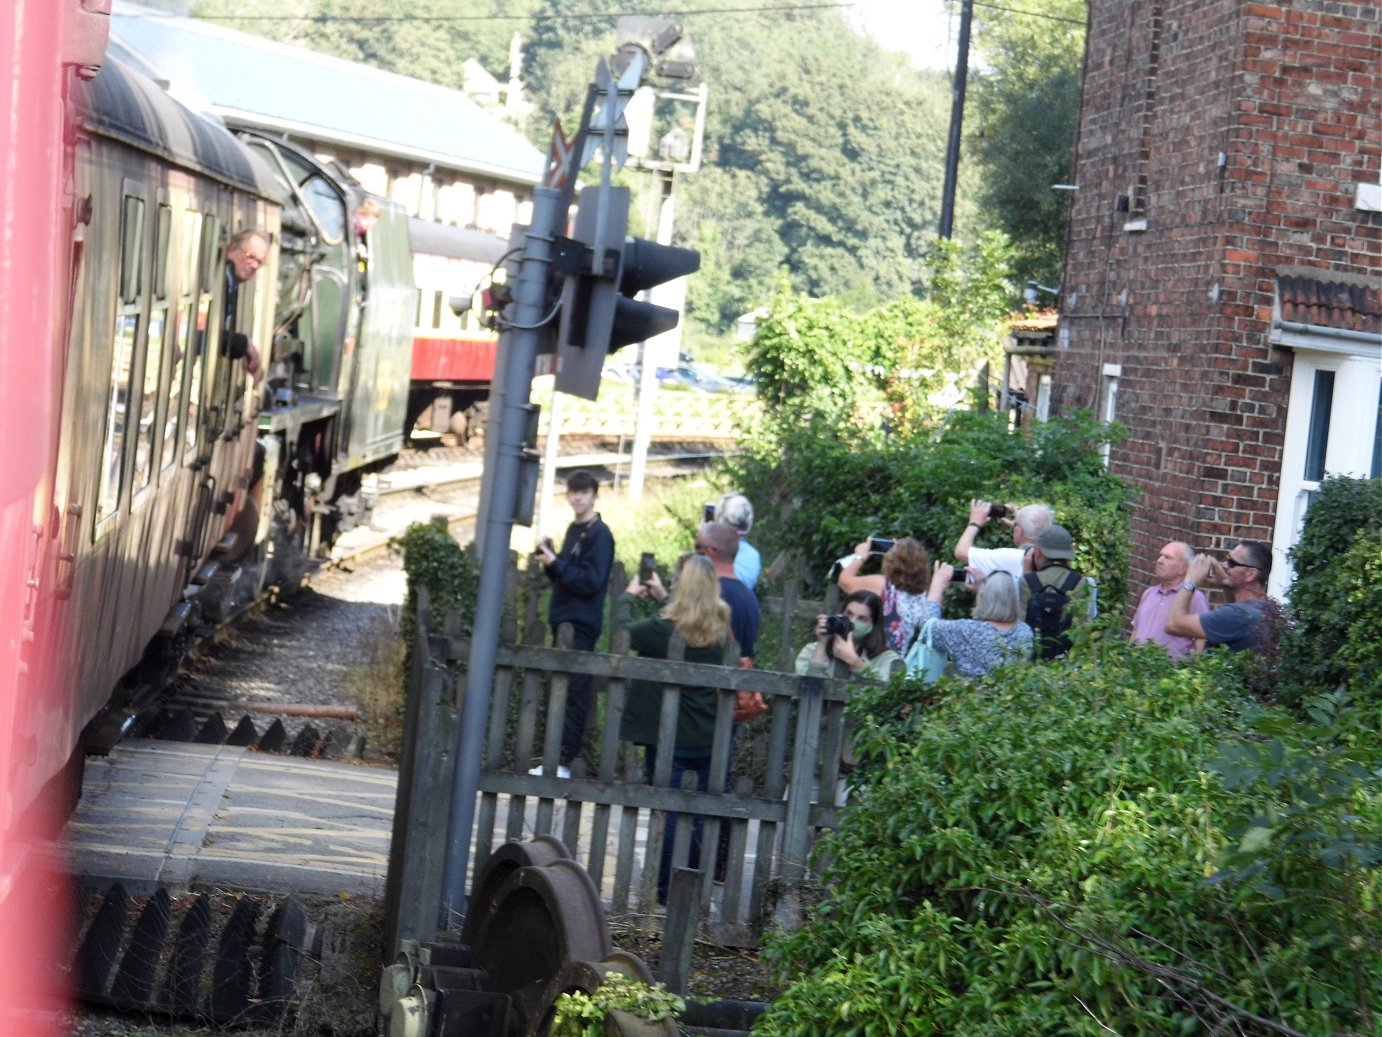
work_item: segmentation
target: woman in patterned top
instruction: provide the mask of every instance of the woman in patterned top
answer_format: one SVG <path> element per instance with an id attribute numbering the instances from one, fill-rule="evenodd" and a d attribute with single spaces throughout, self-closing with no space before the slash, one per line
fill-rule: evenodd
<path id="1" fill-rule="evenodd" d="M 946 563 L 938 563 L 928 591 L 923 622 L 934 620 L 931 643 L 949 656 L 954 671 L 965 677 L 979 676 L 1002 664 L 1015 659 L 1029 659 L 1032 653 L 1033 631 L 1020 617 L 1018 597 L 1013 581 L 1002 571 L 989 580 L 980 577 L 972 619 L 940 620 L 942 596 L 951 582 L 954 568 Z"/>
<path id="2" fill-rule="evenodd" d="M 859 570 L 870 549 L 870 541 L 858 545 L 842 567 L 836 583 L 847 595 L 862 590 L 872 592 L 881 599 L 883 613 L 882 624 L 888 647 L 900 655 L 904 655 L 924 619 L 925 589 L 930 564 L 926 550 L 920 542 L 910 537 L 897 539 L 883 557 L 880 573 L 860 576 Z"/>

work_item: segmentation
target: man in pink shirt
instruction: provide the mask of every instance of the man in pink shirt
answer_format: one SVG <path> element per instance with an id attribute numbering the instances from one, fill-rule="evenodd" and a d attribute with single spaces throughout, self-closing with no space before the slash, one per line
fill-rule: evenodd
<path id="1" fill-rule="evenodd" d="M 1163 547 L 1154 565 L 1154 571 L 1158 582 L 1148 587 L 1143 593 L 1132 620 L 1132 641 L 1139 644 L 1150 641 L 1160 645 L 1175 659 L 1183 658 L 1192 652 L 1203 650 L 1203 641 L 1169 634 L 1165 631 L 1165 621 L 1178 590 L 1185 578 L 1195 552 L 1184 542 L 1170 542 Z M 1190 615 L 1208 612 L 1208 603 L 1202 591 L 1194 590 L 1189 605 Z"/>

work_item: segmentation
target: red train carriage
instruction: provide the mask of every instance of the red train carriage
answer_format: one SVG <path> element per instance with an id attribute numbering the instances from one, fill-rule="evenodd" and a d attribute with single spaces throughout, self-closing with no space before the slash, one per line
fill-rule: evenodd
<path id="1" fill-rule="evenodd" d="M 412 354 L 411 381 L 407 426 L 414 440 L 447 436 L 462 445 L 481 431 L 497 352 L 497 333 L 480 325 L 476 311 L 453 313 L 451 299 L 467 295 L 487 278 L 509 249 L 505 240 L 481 231 L 413 219 L 409 221 L 414 273 L 419 296 Z"/>

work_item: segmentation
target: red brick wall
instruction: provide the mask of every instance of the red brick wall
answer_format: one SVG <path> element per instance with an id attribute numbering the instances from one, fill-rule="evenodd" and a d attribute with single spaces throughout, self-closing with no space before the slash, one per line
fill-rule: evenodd
<path id="1" fill-rule="evenodd" d="M 1171 538 L 1214 550 L 1239 536 L 1271 541 L 1293 353 L 1268 344 L 1276 277 L 1283 267 L 1382 277 L 1382 215 L 1354 209 L 1356 184 L 1378 180 L 1382 159 L 1382 34 L 1377 5 L 1306 1 L 1278 4 L 1217 0 L 1092 0 L 1072 213 L 1062 289 L 1061 343 L 1055 375 L 1058 408 L 1100 410 L 1104 364 L 1121 364 L 1116 413 L 1131 435 L 1111 452 L 1111 468 L 1140 489 L 1133 513 L 1133 589 L 1146 585 L 1158 547 Z M 1144 218 L 1145 231 L 1125 228 Z"/>

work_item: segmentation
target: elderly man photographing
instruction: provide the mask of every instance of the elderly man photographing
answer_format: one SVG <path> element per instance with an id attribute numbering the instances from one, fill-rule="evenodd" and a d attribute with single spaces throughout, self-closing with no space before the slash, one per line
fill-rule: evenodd
<path id="1" fill-rule="evenodd" d="M 1180 659 L 1204 647 L 1203 642 L 1195 638 L 1167 633 L 1166 620 L 1181 584 L 1186 581 L 1189 566 L 1195 556 L 1193 550 L 1185 542 L 1170 542 L 1163 547 L 1154 564 L 1154 571 L 1157 581 L 1144 590 L 1132 619 L 1132 642 L 1139 644 L 1150 642 L 1162 646 L 1173 659 Z M 1197 615 L 1208 611 L 1208 603 L 1203 592 L 1196 590 L 1191 593 L 1187 608 L 1189 615 Z"/>
<path id="2" fill-rule="evenodd" d="M 1204 640 L 1207 646 L 1223 645 L 1231 651 L 1268 651 L 1275 645 L 1276 623 L 1281 617 L 1280 606 L 1267 595 L 1266 588 L 1272 562 L 1270 548 L 1259 541 L 1241 540 L 1236 543 L 1222 565 L 1205 555 L 1196 556 L 1189 566 L 1186 580 L 1180 584 L 1165 622 L 1167 634 Z M 1231 598 L 1230 604 L 1196 615 L 1190 612 L 1190 603 L 1197 588 L 1212 572 Z"/>
<path id="3" fill-rule="evenodd" d="M 959 561 L 978 574 L 986 575 L 999 570 L 1009 573 L 1015 584 L 1021 584 L 1026 550 L 1034 543 L 1039 534 L 1054 522 L 1053 510 L 1042 504 L 1033 503 L 1013 511 L 1012 507 L 999 505 L 999 517 L 993 514 L 995 504 L 984 500 L 972 500 L 968 524 L 955 546 L 954 555 Z M 1011 527 L 1015 547 L 990 549 L 974 547 L 974 540 L 995 516 Z M 1013 518 L 1001 517 L 1011 511 Z"/>

